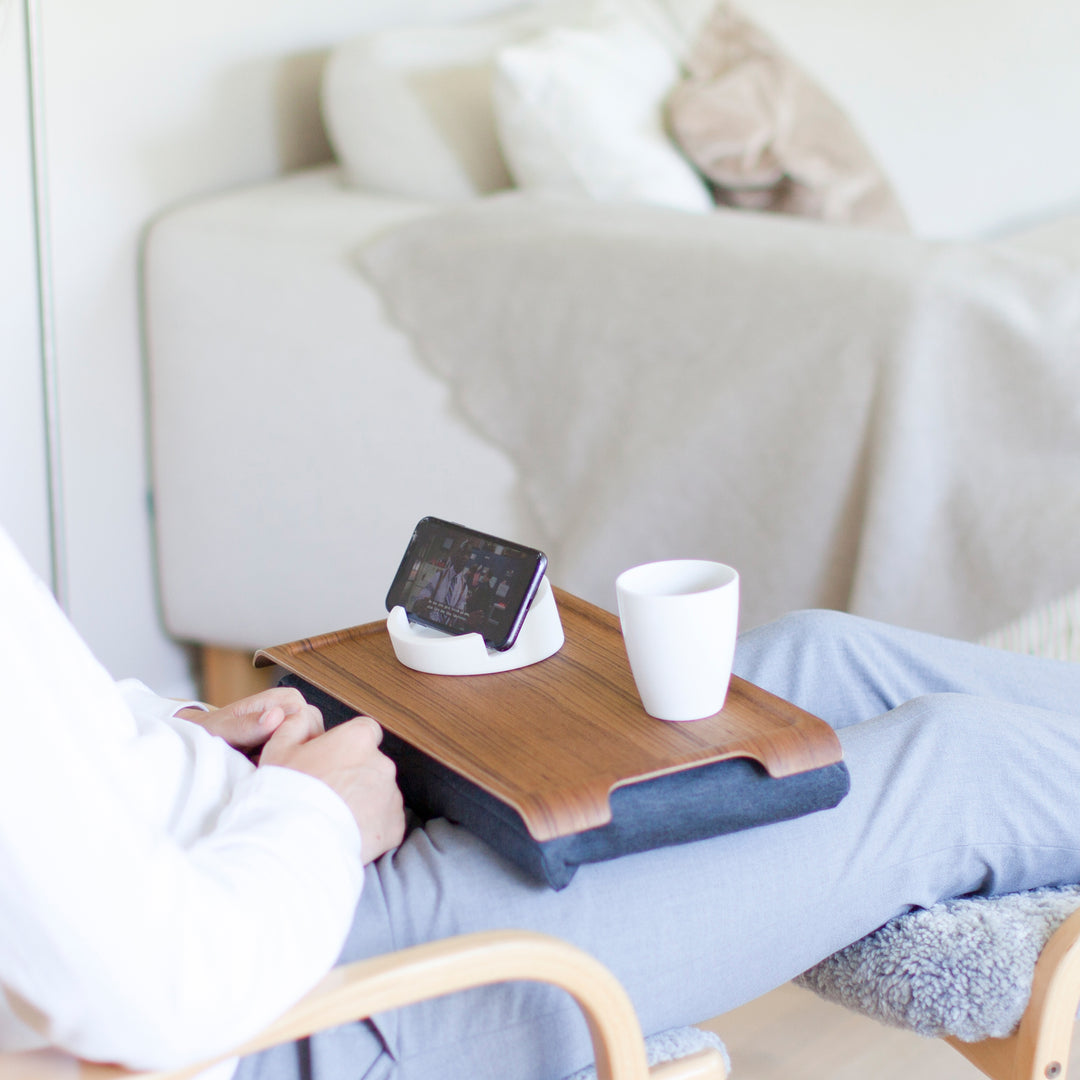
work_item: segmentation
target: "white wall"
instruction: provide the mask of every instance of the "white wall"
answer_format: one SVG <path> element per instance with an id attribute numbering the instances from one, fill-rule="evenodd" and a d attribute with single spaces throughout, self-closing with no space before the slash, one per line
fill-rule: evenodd
<path id="1" fill-rule="evenodd" d="M 138 314 L 137 259 L 139 234 L 150 217 L 185 197 L 263 178 L 320 160 L 328 154 L 317 113 L 315 90 L 323 49 L 351 33 L 413 13 L 438 13 L 440 0 L 184 0 L 49 0 L 41 5 L 40 29 L 60 400 L 59 410 L 70 615 L 114 676 L 137 675 L 164 693 L 185 693 L 191 688 L 187 653 L 161 629 L 155 599 Z M 0 116 L 0 285 L 4 286 L 3 367 L 0 517 L 41 569 L 47 571 L 47 509 L 28 196 L 28 160 L 19 21 L 22 0 L 0 0 L 3 59 Z M 213 438 L 194 416 L 191 438 Z"/>
<path id="2" fill-rule="evenodd" d="M 51 571 L 46 466 L 46 446 L 42 392 L 33 215 L 31 138 L 22 10 L 12 5 L 0 6 L 0 519 L 40 575 L 48 579 Z"/>

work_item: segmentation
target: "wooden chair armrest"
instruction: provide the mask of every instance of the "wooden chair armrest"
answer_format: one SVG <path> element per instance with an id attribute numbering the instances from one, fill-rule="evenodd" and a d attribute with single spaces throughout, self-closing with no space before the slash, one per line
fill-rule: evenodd
<path id="1" fill-rule="evenodd" d="M 950 1037 L 949 1043 L 988 1075 L 998 1080 L 1050 1080 L 1063 1075 L 1068 1063 L 1074 1026 L 1080 997 L 1080 909 L 1071 915 L 1053 934 L 1041 952 L 1034 971 L 1031 998 L 1016 1032 L 1005 1039 L 987 1039 L 977 1043 L 966 1043 Z"/>
<path id="2" fill-rule="evenodd" d="M 504 981 L 541 981 L 560 987 L 570 993 L 584 1013 L 592 1038 L 599 1080 L 648 1080 L 641 1029 L 628 996 L 612 973 L 587 953 L 557 938 L 528 931 L 507 930 L 463 935 L 344 965 L 331 971 L 310 993 L 256 1037 L 217 1058 L 177 1070 L 139 1074 L 146 1080 L 185 1080 L 220 1059 L 246 1055 L 344 1023 L 448 993 Z M 122 1068 L 87 1063 L 52 1051 L 39 1053 L 0 1056 L 0 1080 L 117 1080 L 133 1075 Z M 689 1071 L 660 1073 L 664 1080 L 723 1080 L 722 1058 L 716 1052 L 690 1055 L 684 1060 Z"/>

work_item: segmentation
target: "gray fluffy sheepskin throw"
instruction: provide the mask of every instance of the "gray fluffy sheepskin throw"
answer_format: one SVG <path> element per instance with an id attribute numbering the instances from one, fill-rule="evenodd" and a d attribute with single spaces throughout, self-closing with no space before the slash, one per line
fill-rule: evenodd
<path id="1" fill-rule="evenodd" d="M 1029 1000 L 1035 962 L 1051 934 L 1080 904 L 1080 885 L 1044 888 L 989 898 L 975 897 L 951 900 L 897 917 L 874 933 L 831 956 L 794 981 L 828 999 L 888 1024 L 933 1037 L 948 1035 L 972 1042 L 988 1037 L 1005 1037 L 1015 1029 Z"/>
<path id="2" fill-rule="evenodd" d="M 732 1067 L 727 1051 L 721 1039 L 716 1034 L 693 1027 L 671 1029 L 652 1035 L 645 1040 L 646 1053 L 649 1066 L 683 1057 L 708 1047 L 715 1047 L 721 1052 L 729 1073 Z M 590 1066 L 573 1074 L 568 1080 L 596 1080 L 595 1066 Z"/>

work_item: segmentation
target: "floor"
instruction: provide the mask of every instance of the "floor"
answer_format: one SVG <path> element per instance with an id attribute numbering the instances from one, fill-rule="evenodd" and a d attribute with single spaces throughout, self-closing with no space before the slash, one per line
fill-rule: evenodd
<path id="1" fill-rule="evenodd" d="M 927 1039 L 906 1031 L 890 1028 L 820 1000 L 809 992 L 788 984 L 703 1026 L 717 1032 L 723 1038 L 732 1057 L 732 1080 L 934 1080 L 976 1080 L 984 1075 L 943 1041 Z M 1080 1040 L 1074 1040 L 1070 1073 L 1080 1077 Z"/>

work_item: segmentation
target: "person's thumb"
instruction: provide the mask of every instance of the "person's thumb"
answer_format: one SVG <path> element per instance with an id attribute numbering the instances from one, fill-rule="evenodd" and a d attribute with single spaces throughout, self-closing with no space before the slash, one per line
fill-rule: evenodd
<path id="1" fill-rule="evenodd" d="M 285 717 L 266 742 L 260 759 L 262 763 L 270 763 L 286 754 L 291 750 L 307 742 L 311 737 L 311 726 L 302 715 L 294 714 Z"/>
<path id="2" fill-rule="evenodd" d="M 284 721 L 287 713 L 278 705 L 269 705 L 252 714 L 246 718 L 247 725 L 253 733 L 257 733 L 267 739 Z"/>
<path id="3" fill-rule="evenodd" d="M 240 702 L 215 714 L 213 723 L 207 725 L 208 729 L 224 738 L 234 747 L 256 749 L 264 744 L 284 719 L 286 713 L 279 705 L 254 702 Z"/>

